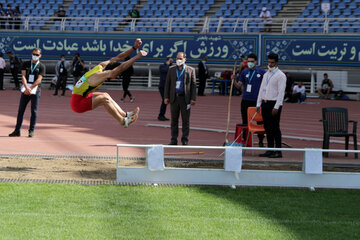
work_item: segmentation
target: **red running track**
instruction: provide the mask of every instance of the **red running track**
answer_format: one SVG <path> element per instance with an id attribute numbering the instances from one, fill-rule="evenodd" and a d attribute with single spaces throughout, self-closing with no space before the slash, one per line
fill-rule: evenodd
<path id="1" fill-rule="evenodd" d="M 131 91 L 136 98 L 134 103 L 127 102 L 118 104 L 126 111 L 133 110 L 137 105 L 141 109 L 138 121 L 128 128 L 121 127 L 102 107 L 83 114 L 74 113 L 69 106 L 70 92 L 64 97 L 54 97 L 50 95 L 54 92 L 43 89 L 39 104 L 38 117 L 34 138 L 27 138 L 30 115 L 30 104 L 25 113 L 21 137 L 9 138 L 8 134 L 14 130 L 20 96 L 19 92 L 12 90 L 0 91 L 0 122 L 0 154 L 27 154 L 76 155 L 116 156 L 116 144 L 126 143 L 139 144 L 168 144 L 170 140 L 170 128 L 154 127 L 148 127 L 147 124 L 161 124 L 170 125 L 170 121 L 162 122 L 157 120 L 161 99 L 159 93 L 155 91 Z M 283 141 L 296 148 L 312 147 L 321 149 L 322 141 L 306 141 L 287 138 L 289 136 L 322 139 L 321 109 L 328 106 L 348 108 L 350 120 L 360 120 L 360 101 L 342 101 L 315 99 L 308 99 L 312 104 L 298 104 L 284 103 L 281 119 L 281 129 L 284 137 Z M 227 121 L 228 97 L 207 95 L 203 97 L 198 97 L 196 105 L 192 107 L 190 123 L 191 127 L 205 128 L 225 130 Z M 225 134 L 208 131 L 190 130 L 189 145 L 206 146 L 223 146 Z M 232 96 L 230 130 L 234 132 L 236 123 L 241 123 L 240 106 L 241 96 Z M 118 90 L 109 90 L 108 93 L 116 100 L 120 99 L 122 91 Z M 344 149 L 344 145 L 332 143 L 330 148 Z M 283 160 L 293 159 L 294 154 L 286 153 Z M 331 154 L 337 158 L 344 159 L 343 154 Z M 234 139 L 234 134 L 229 134 L 229 140 Z M 170 118 L 169 107 L 166 117 Z M 349 159 L 354 159 L 351 153 Z M 179 143 L 181 136 L 180 129 Z"/>

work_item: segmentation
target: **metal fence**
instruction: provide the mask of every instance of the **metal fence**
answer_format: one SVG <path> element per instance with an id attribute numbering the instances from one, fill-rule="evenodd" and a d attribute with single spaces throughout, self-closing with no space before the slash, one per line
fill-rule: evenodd
<path id="1" fill-rule="evenodd" d="M 266 31 L 285 34 L 288 33 L 311 33 L 324 34 L 339 33 L 360 34 L 360 18 L 273 18 L 272 23 L 266 27 L 262 19 L 256 18 L 215 18 L 211 17 L 199 18 L 121 18 L 67 17 L 62 18 L 54 17 L 24 17 L 21 25 L 20 30 L 31 31 L 35 30 L 40 31 L 66 31 L 113 32 L 142 32 L 193 33 L 243 33 L 245 34 L 258 33 Z"/>

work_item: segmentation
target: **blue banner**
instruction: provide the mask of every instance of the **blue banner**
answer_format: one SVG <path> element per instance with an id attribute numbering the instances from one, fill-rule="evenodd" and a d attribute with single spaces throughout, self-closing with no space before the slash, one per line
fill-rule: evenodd
<path id="1" fill-rule="evenodd" d="M 282 65 L 297 65 L 336 66 L 360 66 L 360 36 L 315 36 L 262 36 L 262 46 L 264 46 L 262 53 L 262 64 L 267 64 L 267 55 L 271 52 L 275 53 L 279 55 L 279 63 Z"/>
<path id="2" fill-rule="evenodd" d="M 36 47 L 42 49 L 43 59 L 58 59 L 61 54 L 68 56 L 72 56 L 76 53 L 80 53 L 82 59 L 98 61 L 106 60 L 132 47 L 136 38 L 140 36 L 143 42 L 141 49 L 148 52 L 148 56 L 142 61 L 162 61 L 168 57 L 176 58 L 176 52 L 185 52 L 189 61 L 197 61 L 206 55 L 209 63 L 224 63 L 228 64 L 240 59 L 240 55 L 247 55 L 254 52 L 258 55 L 258 47 L 259 37 L 248 35 L 213 35 L 185 34 L 181 35 L 169 34 L 143 34 L 139 36 L 136 34 L 103 34 L 95 33 L 91 34 L 87 33 L 34 33 L 30 32 L 20 33 L 1 32 L 0 50 L 3 52 L 12 51 L 17 55 L 24 58 L 29 58 L 31 50 Z"/>

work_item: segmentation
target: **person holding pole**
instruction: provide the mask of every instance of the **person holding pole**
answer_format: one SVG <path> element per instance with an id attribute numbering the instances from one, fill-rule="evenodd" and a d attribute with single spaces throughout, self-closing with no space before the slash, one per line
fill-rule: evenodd
<path id="1" fill-rule="evenodd" d="M 259 92 L 260 86 L 262 82 L 263 76 L 265 74 L 265 70 L 256 66 L 257 64 L 257 56 L 253 53 L 249 54 L 247 59 L 249 68 L 244 69 L 238 77 L 234 83 L 235 87 L 243 92 L 242 96 L 241 107 L 242 123 L 247 126 L 248 122 L 247 111 L 249 107 L 256 107 L 256 104 Z M 264 146 L 263 141 L 264 137 L 263 133 L 258 135 L 259 141 L 259 146 L 262 147 Z M 234 79 L 236 75 L 232 75 L 232 79 Z"/>

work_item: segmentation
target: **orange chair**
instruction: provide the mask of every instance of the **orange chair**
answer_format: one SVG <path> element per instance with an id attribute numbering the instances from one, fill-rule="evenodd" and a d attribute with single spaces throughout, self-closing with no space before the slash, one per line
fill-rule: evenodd
<path id="1" fill-rule="evenodd" d="M 252 146 L 254 146 L 253 142 L 254 140 L 254 134 L 265 134 L 264 124 L 262 124 L 258 125 L 257 122 L 263 122 L 263 120 L 261 112 L 261 107 L 260 110 L 257 114 L 256 109 L 256 107 L 249 107 L 247 111 L 248 121 L 248 134 L 245 146 L 247 146 L 248 140 L 251 133 L 252 141 Z M 254 150 L 253 153 L 254 155 Z"/>

